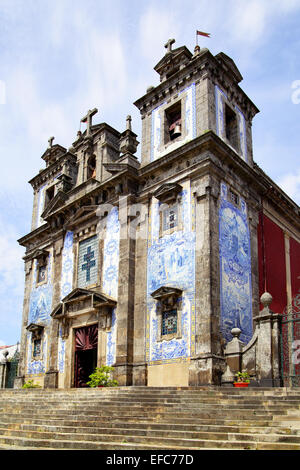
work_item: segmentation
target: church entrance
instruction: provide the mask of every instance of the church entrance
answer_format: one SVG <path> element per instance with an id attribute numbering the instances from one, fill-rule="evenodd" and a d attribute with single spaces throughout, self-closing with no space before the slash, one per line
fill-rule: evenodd
<path id="1" fill-rule="evenodd" d="M 74 386 L 77 388 L 84 387 L 88 386 L 86 384 L 89 380 L 89 375 L 94 372 L 97 365 L 98 336 L 98 325 L 93 325 L 89 326 L 75 329 L 75 375 Z"/>

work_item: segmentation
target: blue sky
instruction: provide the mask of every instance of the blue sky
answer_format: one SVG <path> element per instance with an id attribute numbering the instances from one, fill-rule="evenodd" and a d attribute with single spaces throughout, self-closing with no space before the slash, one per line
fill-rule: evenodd
<path id="1" fill-rule="evenodd" d="M 54 134 L 56 142 L 68 148 L 75 139 L 82 118 L 88 109 L 96 107 L 100 110 L 93 123 L 106 122 L 121 131 L 125 129 L 126 116 L 131 113 L 133 120 L 133 130 L 141 137 L 141 126 L 138 112 L 132 103 L 146 92 L 147 86 L 159 84 L 159 78 L 153 68 L 165 53 L 164 44 L 170 38 L 175 38 L 177 47 L 185 45 L 193 52 L 196 29 L 211 33 L 211 39 L 200 38 L 199 45 L 210 49 L 214 55 L 221 51 L 233 57 L 244 78 L 240 85 L 260 110 L 253 123 L 254 159 L 296 202 L 300 203 L 299 121 L 300 109 L 300 0 L 147 0 L 109 0 L 0 0 L 0 44 L 1 56 L 0 79 L 0 153 L 1 157 L 0 216 L 0 344 L 15 344 L 20 338 L 24 281 L 23 261 L 24 249 L 18 246 L 16 240 L 30 231 L 32 203 L 32 188 L 27 182 L 45 165 L 40 157 L 46 149 L 48 138 Z"/>

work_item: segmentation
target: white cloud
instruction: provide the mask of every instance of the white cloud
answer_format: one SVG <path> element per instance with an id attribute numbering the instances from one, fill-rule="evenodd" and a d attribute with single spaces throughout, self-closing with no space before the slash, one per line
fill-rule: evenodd
<path id="1" fill-rule="evenodd" d="M 300 4 L 299 0 L 250 0 L 244 1 L 230 0 L 226 2 L 228 14 L 223 14 L 223 27 L 220 28 L 225 30 L 224 43 L 237 50 L 240 56 L 242 57 L 241 62 L 246 60 L 247 54 L 249 61 L 253 60 L 250 55 L 250 51 L 254 52 L 258 47 L 260 48 L 269 40 L 271 35 L 281 22 L 283 15 L 288 14 L 300 9 Z M 223 4 L 222 10 L 225 8 L 225 1 Z"/>
<path id="2" fill-rule="evenodd" d="M 169 38 L 179 38 L 181 30 L 180 19 L 175 13 L 170 7 L 163 9 L 163 3 L 158 6 L 160 7 L 150 6 L 141 17 L 139 23 L 139 42 L 141 51 L 144 56 L 151 61 L 155 60 L 156 54 L 158 58 L 157 62 L 161 58 L 164 52 L 163 46 Z"/>
<path id="3" fill-rule="evenodd" d="M 265 24 L 267 12 L 266 5 L 260 0 L 251 0 L 246 3 L 244 2 L 234 2 L 235 6 L 232 10 L 232 15 L 229 15 L 229 20 L 228 25 L 231 32 L 233 42 L 254 43 L 258 42 L 265 31 Z"/>
<path id="4" fill-rule="evenodd" d="M 13 226 L 10 227 L 1 223 L 0 240 L 0 257 L 1 261 L 0 268 L 0 297 L 2 300 L 4 295 L 5 297 L 9 288 L 13 295 L 23 295 L 24 276 L 24 272 L 22 256 L 24 255 L 24 249 L 18 245 L 17 240 L 18 236 L 16 231 Z"/>
<path id="5" fill-rule="evenodd" d="M 0 344 L 6 345 L 18 340 L 21 328 L 24 287 L 24 266 L 22 258 L 24 254 L 24 249 L 18 245 L 17 240 L 18 236 L 13 226 L 1 223 L 0 226 L 0 256 L 1 260 L 0 269 L 0 314 L 1 334 L 2 338 Z"/>
<path id="6" fill-rule="evenodd" d="M 296 202 L 300 205 L 300 168 L 294 173 L 289 173 L 285 175 L 284 175 L 280 178 L 278 183 L 281 188 Z"/>
<path id="7" fill-rule="evenodd" d="M 22 121 L 26 128 L 27 132 L 27 136 L 34 140 L 45 144 L 45 150 L 47 145 L 47 141 L 53 131 L 57 137 L 63 141 L 70 136 L 71 131 L 70 124 L 68 117 L 68 107 L 65 102 L 52 101 L 50 102 L 42 96 L 39 78 L 35 70 L 29 67 L 21 67 L 14 70 L 10 78 L 9 86 L 10 90 L 11 110 L 18 117 L 18 121 Z"/>

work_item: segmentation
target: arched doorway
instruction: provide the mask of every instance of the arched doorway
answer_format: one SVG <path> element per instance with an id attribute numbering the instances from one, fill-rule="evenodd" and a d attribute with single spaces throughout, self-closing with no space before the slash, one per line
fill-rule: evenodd
<path id="1" fill-rule="evenodd" d="M 97 365 L 98 336 L 98 324 L 85 327 L 75 329 L 75 366 L 74 383 L 74 387 L 78 388 L 82 387 L 86 387 L 86 384 L 89 380 L 89 375 L 93 373 Z"/>

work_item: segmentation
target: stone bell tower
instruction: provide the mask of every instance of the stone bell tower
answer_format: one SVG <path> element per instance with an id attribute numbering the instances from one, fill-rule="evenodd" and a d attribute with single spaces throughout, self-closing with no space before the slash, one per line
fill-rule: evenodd
<path id="1" fill-rule="evenodd" d="M 146 94 L 135 102 L 141 114 L 142 126 L 140 183 L 141 187 L 140 198 L 149 200 L 148 249 L 144 248 L 147 266 L 144 291 L 147 301 L 147 315 L 145 319 L 146 338 L 141 350 L 145 349 L 149 385 L 168 384 L 193 385 L 219 383 L 224 367 L 224 344 L 231 339 L 230 329 L 238 326 L 241 330 L 241 340 L 247 342 L 251 339 L 253 310 L 258 311 L 257 237 L 256 232 L 258 219 L 256 210 L 259 198 L 253 167 L 251 124 L 258 110 L 240 87 L 242 77 L 233 60 L 222 52 L 214 56 L 209 50 L 196 47 L 193 55 L 185 46 L 174 48 L 175 40 L 171 39 L 165 45 L 166 53 L 154 68 L 160 77 L 160 84 L 148 88 Z M 167 321 L 168 311 L 174 325 L 173 334 L 164 333 L 163 326 Z M 137 318 L 139 306 L 135 308 Z"/>

